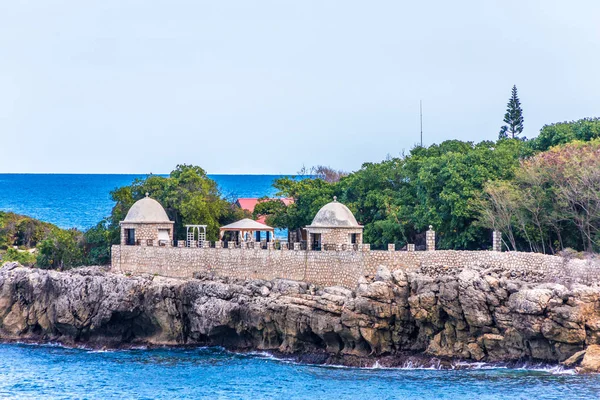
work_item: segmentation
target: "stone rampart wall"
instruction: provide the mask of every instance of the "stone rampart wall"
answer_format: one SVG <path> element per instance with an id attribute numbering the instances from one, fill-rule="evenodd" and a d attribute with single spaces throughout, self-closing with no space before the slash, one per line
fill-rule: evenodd
<path id="1" fill-rule="evenodd" d="M 197 272 L 211 272 L 219 276 L 247 279 L 270 279 L 280 278 L 305 281 L 321 285 L 339 285 L 353 288 L 360 277 L 375 274 L 378 266 L 383 265 L 391 270 L 402 269 L 409 271 L 419 269 L 432 275 L 451 274 L 465 267 L 478 267 L 499 269 L 510 272 L 512 277 L 535 282 L 545 281 L 552 282 L 593 284 L 600 281 L 600 268 L 594 263 L 583 260 L 568 260 L 559 257 L 533 253 L 479 251 L 421 251 L 417 252 L 397 251 L 313 251 L 254 249 L 187 248 L 144 246 L 123 246 L 115 245 L 112 249 L 112 268 L 119 272 L 139 274 L 146 273 L 182 278 L 190 278 Z"/>

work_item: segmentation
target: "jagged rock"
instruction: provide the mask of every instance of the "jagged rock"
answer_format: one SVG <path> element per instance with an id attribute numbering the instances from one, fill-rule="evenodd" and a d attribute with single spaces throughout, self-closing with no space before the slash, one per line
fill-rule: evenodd
<path id="1" fill-rule="evenodd" d="M 512 311 L 521 314 L 541 315 L 545 309 L 552 296 L 552 291 L 548 289 L 532 289 L 530 290 L 524 290 L 511 294 L 508 304 Z"/>
<path id="2" fill-rule="evenodd" d="M 566 360 L 561 363 L 561 364 L 566 366 L 567 367 L 573 367 L 579 363 L 583 358 L 586 352 L 586 350 L 582 350 L 578 352 L 577 352 L 570 357 Z"/>
<path id="3" fill-rule="evenodd" d="M 600 345 L 591 345 L 588 346 L 581 362 L 580 366 L 576 371 L 583 373 L 600 373 Z"/>
<path id="4" fill-rule="evenodd" d="M 577 285 L 569 287 L 553 283 L 534 284 L 513 280 L 493 268 L 452 270 L 446 275 L 431 276 L 421 273 L 379 268 L 374 279 L 361 278 L 355 290 L 341 287 L 318 287 L 308 283 L 277 279 L 272 281 L 223 279 L 201 274 L 198 279 L 181 280 L 148 275 L 127 277 L 98 268 L 84 268 L 63 272 L 25 268 L 10 262 L 0 269 L 0 339 L 15 340 L 60 341 L 67 344 L 82 343 L 93 346 L 120 346 L 132 344 L 199 344 L 221 345 L 236 349 L 260 349 L 291 353 L 327 354 L 337 357 L 365 357 L 398 356 L 407 352 L 419 352 L 434 357 L 469 359 L 479 361 L 501 361 L 534 359 L 575 365 L 583 355 L 582 350 L 589 344 L 581 369 L 586 372 L 597 370 L 595 344 L 600 342 L 600 288 Z"/>
<path id="5" fill-rule="evenodd" d="M 384 266 L 379 266 L 377 269 L 375 277 L 375 281 L 380 281 L 387 282 L 392 280 L 392 275 L 388 268 Z"/>

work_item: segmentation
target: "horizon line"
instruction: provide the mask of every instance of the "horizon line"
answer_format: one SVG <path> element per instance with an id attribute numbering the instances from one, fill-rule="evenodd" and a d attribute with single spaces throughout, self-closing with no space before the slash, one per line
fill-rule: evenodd
<path id="1" fill-rule="evenodd" d="M 154 172 L 146 173 L 117 173 L 87 172 L 0 172 L 0 175 L 154 175 L 167 176 L 171 173 L 152 173 Z M 230 176 L 242 175 L 247 176 L 295 176 L 299 173 L 288 174 L 284 173 L 207 173 L 207 175 Z"/>

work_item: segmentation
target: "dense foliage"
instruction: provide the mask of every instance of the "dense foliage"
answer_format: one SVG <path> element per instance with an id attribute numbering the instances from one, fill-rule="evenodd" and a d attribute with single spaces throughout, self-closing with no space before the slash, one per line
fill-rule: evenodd
<path id="1" fill-rule="evenodd" d="M 175 222 L 174 227 L 175 238 L 183 238 L 185 234 L 185 224 L 200 224 L 207 225 L 207 238 L 214 241 L 218 239 L 219 227 L 247 216 L 244 211 L 237 207 L 232 202 L 223 198 L 217 186 L 216 182 L 209 178 L 202 168 L 190 165 L 179 165 L 167 177 L 154 175 L 150 175 L 142 179 L 137 179 L 129 186 L 118 188 L 111 192 L 112 201 L 116 201 L 110 217 L 85 233 L 85 243 L 88 262 L 96 264 L 107 264 L 110 260 L 110 245 L 118 243 L 120 239 L 120 231 L 119 222 L 124 220 L 129 208 L 138 200 L 144 197 L 146 193 L 161 203 L 171 220 Z"/>
<path id="2" fill-rule="evenodd" d="M 287 206 L 281 201 L 265 199 L 255 207 L 255 215 L 267 215 L 267 222 L 274 227 L 298 229 L 310 224 L 317 211 L 336 196 L 350 208 L 364 228 L 365 242 L 381 249 L 391 242 L 401 247 L 408 243 L 424 245 L 424 233 L 430 224 L 436 229 L 439 249 L 485 249 L 491 246 L 491 229 L 501 230 L 505 247 L 509 249 L 553 253 L 568 248 L 584 251 L 600 251 L 600 118 L 585 119 L 543 126 L 537 138 L 530 140 L 506 139 L 476 143 L 451 140 L 425 148 L 417 146 L 406 155 L 376 163 L 366 163 L 357 171 L 349 174 L 326 167 L 314 168 L 308 176 L 280 178 L 274 184 L 280 195 L 293 198 L 295 202 Z M 80 265 L 101 265 L 110 263 L 110 246 L 120 241 L 120 223 L 132 204 L 148 193 L 162 204 L 174 225 L 176 238 L 184 237 L 185 224 L 208 224 L 208 240 L 217 240 L 219 226 L 247 217 L 246 213 L 221 195 L 216 184 L 199 166 L 180 165 L 167 177 L 151 175 L 110 192 L 115 204 L 110 216 L 85 232 L 60 229 L 53 225 L 12 213 L 0 212 L 0 256 L 3 261 L 15 260 L 27 265 L 36 264 L 41 267 L 64 269 Z"/>
<path id="3" fill-rule="evenodd" d="M 52 267 L 62 269 L 83 264 L 85 261 L 81 247 L 82 233 L 75 230 L 63 230 L 51 224 L 39 221 L 29 217 L 12 213 L 0 212 L 0 257 L 2 261 L 17 261 L 24 265 L 37 265 L 43 267 Z M 31 250 L 37 248 L 37 252 L 33 254 Z"/>
<path id="4" fill-rule="evenodd" d="M 600 250 L 600 139 L 585 143 L 578 141 L 546 151 L 522 162 L 513 180 L 489 182 L 486 186 L 487 201 L 482 212 L 482 220 L 488 225 L 503 232 L 507 247 L 511 249 L 553 253 L 568 247 L 588 252 Z"/>
<path id="5" fill-rule="evenodd" d="M 279 195 L 294 198 L 295 203 L 287 207 L 280 201 L 266 201 L 257 206 L 254 214 L 268 214 L 267 222 L 277 227 L 299 228 L 309 224 L 317 211 L 335 195 L 353 211 L 358 221 L 365 226 L 365 240 L 375 248 L 384 248 L 388 242 L 401 247 L 408 243 L 423 244 L 423 235 L 430 223 L 437 232 L 439 249 L 487 249 L 491 244 L 491 229 L 500 229 L 504 234 L 507 248 L 552 253 L 568 247 L 583 251 L 598 250 L 594 197 L 599 191 L 594 180 L 600 169 L 598 153 L 579 143 L 538 154 L 551 144 L 569 143 L 575 139 L 589 140 L 598 136 L 599 119 L 584 119 L 576 122 L 544 126 L 538 138 L 531 140 L 501 139 L 496 142 L 471 143 L 452 140 L 427 148 L 417 147 L 405 156 L 386 160 L 380 163 L 366 163 L 357 171 L 341 178 L 337 183 L 318 178 L 299 180 L 284 178 L 275 182 Z"/>
<path id="6" fill-rule="evenodd" d="M 84 256 L 82 242 L 82 233 L 74 229 L 68 230 L 57 229 L 39 244 L 36 265 L 42 268 L 50 268 L 62 270 L 77 266 L 84 264 L 86 260 Z"/>
<path id="7" fill-rule="evenodd" d="M 568 143 L 576 140 L 583 141 L 588 141 L 600 138 L 600 118 L 585 118 L 577 121 L 564 122 L 546 125 L 541 129 L 539 135 L 535 138 L 529 141 L 529 146 L 536 151 L 545 151 L 554 146 Z"/>
<path id="8" fill-rule="evenodd" d="M 104 265 L 110 263 L 110 245 L 120 243 L 120 229 L 119 222 L 123 220 L 133 203 L 142 198 L 148 193 L 162 204 L 171 220 L 175 222 L 174 227 L 175 237 L 183 238 L 185 234 L 185 224 L 208 224 L 208 240 L 217 240 L 220 226 L 248 216 L 245 212 L 231 202 L 222 197 L 216 184 L 200 167 L 188 165 L 178 165 L 168 177 L 152 175 L 136 180 L 129 186 L 118 188 L 111 192 L 111 197 L 115 204 L 109 217 L 84 233 L 74 230 L 62 230 L 53 225 L 8 213 L 0 213 L 0 249 L 16 245 L 25 248 L 37 247 L 37 256 L 36 263 L 39 267 L 64 269 L 80 265 Z M 16 260 L 17 255 L 22 260 L 28 255 L 11 251 L 3 255 L 3 261 Z"/>
<path id="9" fill-rule="evenodd" d="M 296 180 L 289 178 L 280 179 L 274 184 L 280 195 L 294 198 L 295 202 L 286 208 L 278 200 L 259 204 L 254 212 L 269 214 L 268 222 L 280 227 L 298 228 L 309 224 L 319 208 L 332 200 L 334 194 L 353 211 L 358 221 L 365 226 L 364 239 L 375 248 L 383 248 L 389 243 L 395 243 L 400 246 L 421 241 L 421 234 L 429 224 L 434 225 L 440 240 L 439 245 L 445 248 L 485 248 L 490 242 L 485 228 L 474 223 L 477 219 L 478 198 L 488 180 L 511 179 L 520 158 L 526 150 L 523 142 L 515 140 L 502 140 L 497 143 L 487 142 L 476 144 L 452 140 L 426 148 L 416 147 L 406 157 L 389 159 L 380 163 L 366 163 L 357 171 L 332 183 L 319 179 Z"/>
<path id="10" fill-rule="evenodd" d="M 5 250 L 8 248 L 15 246 L 23 248 L 31 248 L 36 246 L 38 242 L 44 239 L 53 229 L 58 229 L 54 225 L 47 223 L 25 216 L 9 212 L 0 212 L 0 250 Z"/>

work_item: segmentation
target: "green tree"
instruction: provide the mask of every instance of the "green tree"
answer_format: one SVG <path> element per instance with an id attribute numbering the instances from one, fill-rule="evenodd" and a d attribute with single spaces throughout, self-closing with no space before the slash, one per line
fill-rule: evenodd
<path id="1" fill-rule="evenodd" d="M 58 228 L 54 225 L 47 223 L 25 216 L 9 212 L 0 212 L 0 249 L 5 249 L 12 246 L 18 246 L 24 248 L 33 248 L 53 230 Z"/>
<path id="2" fill-rule="evenodd" d="M 331 201 L 334 195 L 351 209 L 359 222 L 364 225 L 364 240 L 375 248 L 385 248 L 388 242 L 400 245 L 424 241 L 424 233 L 430 223 L 434 226 L 440 237 L 440 247 L 450 249 L 469 249 L 486 248 L 490 243 L 490 232 L 488 228 L 476 224 L 480 207 L 478 202 L 487 181 L 501 179 L 511 179 L 524 152 L 524 144 L 520 141 L 483 142 L 478 144 L 453 140 L 426 148 L 416 147 L 406 157 L 388 159 L 380 163 L 364 163 L 361 169 L 342 178 L 337 182 L 327 182 L 320 178 L 310 178 L 298 181 L 290 178 L 279 179 L 275 184 L 281 195 L 294 198 L 295 202 L 287 207 L 278 201 L 261 203 L 255 211 L 259 214 L 269 214 L 268 221 L 278 227 L 300 228 L 309 224 L 321 206 Z"/>
<path id="3" fill-rule="evenodd" d="M 81 232 L 74 230 L 66 230 L 56 229 L 45 239 L 38 245 L 38 253 L 36 263 L 39 268 L 47 268 L 63 270 L 82 265 L 83 261 L 83 254 L 82 237 Z"/>
<path id="4" fill-rule="evenodd" d="M 279 200 L 267 200 L 256 205 L 254 215 L 267 215 L 267 222 L 275 227 L 294 229 L 298 229 L 310 224 L 315 215 L 322 206 L 332 201 L 334 196 L 340 194 L 336 189 L 339 183 L 333 182 L 328 182 L 321 178 L 311 178 L 299 179 L 292 177 L 286 177 L 278 179 L 274 183 L 274 187 L 278 189 L 277 196 L 282 196 L 291 198 L 295 201 L 287 207 Z"/>
<path id="5" fill-rule="evenodd" d="M 538 136 L 527 143 L 532 150 L 539 152 L 548 150 L 552 147 L 563 144 L 575 141 L 590 141 L 594 139 L 600 138 L 600 118 L 584 118 L 576 121 L 555 123 L 543 126 Z"/>
<path id="6" fill-rule="evenodd" d="M 485 189 L 487 196 L 487 207 L 482 214 L 482 219 L 487 226 L 500 230 L 509 241 L 508 247 L 513 250 L 524 250 L 548 253 L 554 253 L 567 247 L 582 251 L 596 251 L 600 249 L 600 138 L 589 142 L 574 142 L 553 148 L 522 161 L 514 179 L 504 182 L 490 182 Z"/>
<path id="7" fill-rule="evenodd" d="M 95 264 L 104 264 L 109 262 L 110 252 L 110 245 L 119 243 L 120 237 L 120 229 L 119 222 L 124 220 L 129 209 L 138 200 L 144 197 L 146 193 L 161 203 L 170 219 L 174 222 L 174 238 L 184 238 L 186 224 L 202 224 L 207 225 L 207 240 L 218 240 L 219 227 L 249 215 L 231 202 L 223 198 L 215 181 L 209 178 L 204 170 L 198 166 L 186 165 L 179 165 L 167 177 L 152 175 L 134 181 L 131 185 L 115 189 L 111 193 L 111 197 L 115 204 L 109 218 L 101 222 L 85 234 L 86 245 L 85 249 L 87 262 Z"/>
<path id="8" fill-rule="evenodd" d="M 507 110 L 503 120 L 507 125 L 502 125 L 499 135 L 499 139 L 503 139 L 509 137 L 513 139 L 518 137 L 522 133 L 524 126 L 524 119 L 520 101 L 518 97 L 517 88 L 515 84 L 512 89 L 512 93 L 507 106 Z"/>
<path id="9" fill-rule="evenodd" d="M 88 265 L 106 265 L 110 263 L 111 259 L 110 246 L 120 242 L 120 229 L 110 229 L 110 219 L 105 219 L 95 226 L 87 230 L 84 234 L 84 245 L 85 263 Z"/>

